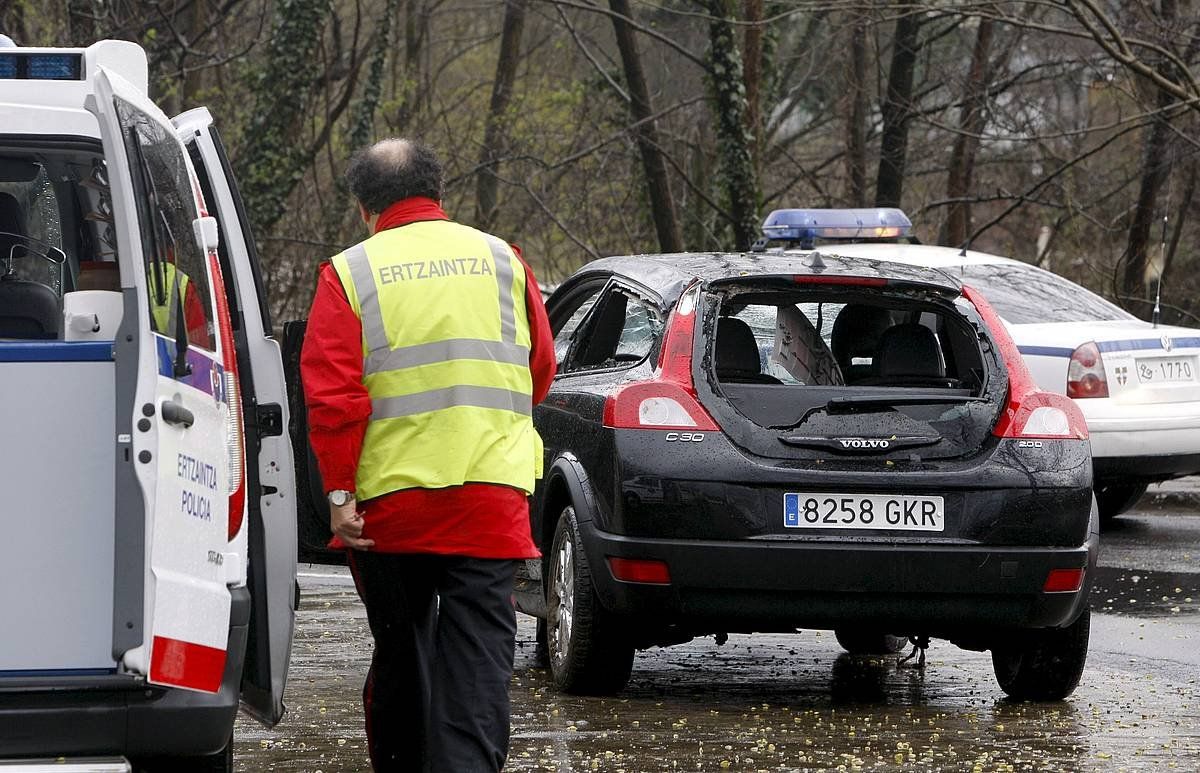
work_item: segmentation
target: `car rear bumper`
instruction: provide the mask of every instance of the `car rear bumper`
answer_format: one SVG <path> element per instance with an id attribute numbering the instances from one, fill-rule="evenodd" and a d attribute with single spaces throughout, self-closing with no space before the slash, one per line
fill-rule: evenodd
<path id="1" fill-rule="evenodd" d="M 982 547 L 975 545 L 894 545 L 877 543 L 783 540 L 705 541 L 632 538 L 601 531 L 588 521 L 579 523 L 598 596 L 605 608 L 614 613 L 640 618 L 647 626 L 676 628 L 691 633 L 829 628 L 867 624 L 898 633 L 922 633 L 949 638 L 999 629 L 1061 627 L 1073 621 L 1084 608 L 1096 562 L 1098 533 L 1078 547 Z M 613 577 L 607 557 L 663 560 L 669 567 L 670 584 L 658 585 L 624 582 Z M 1042 589 L 1051 569 L 1087 568 L 1082 588 L 1074 592 L 1045 593 Z"/>
<path id="2" fill-rule="evenodd" d="M 199 755 L 218 752 L 228 742 L 238 708 L 241 675 L 248 632 L 250 597 L 244 588 L 234 590 L 226 663 L 220 692 L 213 694 L 121 682 L 119 676 L 78 684 L 46 682 L 42 685 L 17 686 L 0 679 L 0 760 L 51 755 L 67 758 L 98 755 L 149 756 Z"/>
<path id="3" fill-rule="evenodd" d="M 1143 404 L 1127 404 L 1104 398 L 1076 400 L 1084 415 L 1089 429 L 1093 458 L 1128 457 L 1156 457 L 1200 455 L 1200 402 L 1186 402 Z"/>

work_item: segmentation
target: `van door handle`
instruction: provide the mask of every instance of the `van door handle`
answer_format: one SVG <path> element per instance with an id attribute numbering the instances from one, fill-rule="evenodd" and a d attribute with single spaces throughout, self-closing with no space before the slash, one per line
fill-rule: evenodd
<path id="1" fill-rule="evenodd" d="M 173 400 L 164 400 L 161 405 L 161 412 L 163 420 L 170 424 L 177 425 L 181 425 L 185 428 L 189 428 L 194 424 L 195 420 L 194 414 L 180 403 Z"/>

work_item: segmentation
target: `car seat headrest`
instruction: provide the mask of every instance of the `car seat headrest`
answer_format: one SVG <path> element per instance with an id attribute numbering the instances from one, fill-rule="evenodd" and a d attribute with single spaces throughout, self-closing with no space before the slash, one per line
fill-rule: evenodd
<path id="1" fill-rule="evenodd" d="M 854 358 L 873 358 L 882 333 L 893 325 L 894 321 L 891 310 L 873 305 L 852 303 L 845 306 L 836 317 L 831 333 L 830 348 L 838 364 L 844 368 L 851 366 Z"/>
<path id="2" fill-rule="evenodd" d="M 924 377 L 945 378 L 945 367 L 936 337 L 931 329 L 916 323 L 906 323 L 891 327 L 881 336 L 873 363 L 876 377 Z"/>
<path id="3" fill-rule="evenodd" d="M 718 376 L 742 374 L 761 374 L 761 360 L 757 342 L 748 324 L 740 319 L 729 317 L 721 317 L 718 322 L 715 352 L 715 365 Z"/>

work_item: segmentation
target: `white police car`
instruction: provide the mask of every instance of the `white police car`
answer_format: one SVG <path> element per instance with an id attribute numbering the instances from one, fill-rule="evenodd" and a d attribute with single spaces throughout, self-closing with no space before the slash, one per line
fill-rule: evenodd
<path id="1" fill-rule="evenodd" d="M 1095 491 L 1102 518 L 1110 519 L 1132 506 L 1153 482 L 1200 472 L 1200 329 L 1155 325 L 1139 319 L 1088 290 L 1053 273 L 1016 260 L 980 252 L 897 241 L 907 236 L 912 224 L 901 211 L 887 208 L 850 210 L 791 209 L 772 212 L 764 222 L 765 239 L 792 242 L 826 241 L 828 252 L 938 269 L 982 291 L 1004 320 L 1040 387 L 1075 398 L 1087 421 L 1092 445 Z M 832 341 L 834 353 L 868 362 L 874 347 L 873 333 L 878 324 L 865 319 L 852 338 Z"/>
<path id="2" fill-rule="evenodd" d="M 202 108 L 169 120 L 147 97 L 147 59 L 140 46 L 107 40 L 83 49 L 0 48 L 0 530 L 0 618 L 5 622 L 0 657 L 0 769 L 38 769 L 36 758 L 53 757 L 56 770 L 231 771 L 231 736 L 239 702 L 267 725 L 279 721 L 295 605 L 295 488 L 282 357 L 273 339 L 254 247 L 218 134 Z"/>

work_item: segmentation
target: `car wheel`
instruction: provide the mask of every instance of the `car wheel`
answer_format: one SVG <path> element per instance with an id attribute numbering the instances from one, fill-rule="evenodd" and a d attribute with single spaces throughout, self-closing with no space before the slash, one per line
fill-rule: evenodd
<path id="1" fill-rule="evenodd" d="M 634 655 L 634 647 L 619 635 L 615 622 L 601 606 L 595 592 L 590 568 L 582 546 L 573 506 L 563 510 L 552 542 L 547 600 L 549 614 L 546 627 L 549 664 L 554 681 L 559 688 L 569 693 L 591 695 L 612 695 L 623 689 L 630 677 Z"/>
<path id="2" fill-rule="evenodd" d="M 992 651 L 993 669 L 1000 687 L 1010 697 L 1017 700 L 1036 701 L 1052 701 L 1064 699 L 1073 692 L 1079 683 L 1086 660 L 1090 630 L 1090 610 L 1086 609 L 1075 622 L 1064 628 L 1032 631 L 1018 640 L 994 647 Z"/>
<path id="3" fill-rule="evenodd" d="M 865 629 L 851 628 L 835 629 L 835 635 L 838 642 L 847 652 L 853 655 L 879 655 L 896 654 L 904 648 L 907 638 Z"/>
<path id="4" fill-rule="evenodd" d="M 136 761 L 133 765 L 134 773 L 234 773 L 232 734 L 225 747 L 219 752 L 209 755 L 155 758 Z"/>
<path id="5" fill-rule="evenodd" d="M 1106 523 L 1125 512 L 1136 504 L 1145 493 L 1148 487 L 1148 483 L 1121 483 L 1097 486 L 1094 491 L 1098 506 L 1101 522 Z"/>

